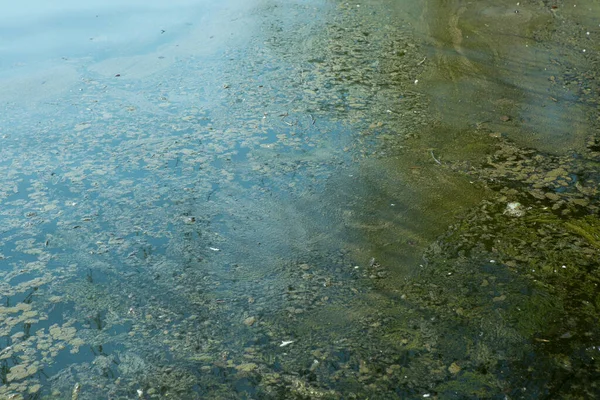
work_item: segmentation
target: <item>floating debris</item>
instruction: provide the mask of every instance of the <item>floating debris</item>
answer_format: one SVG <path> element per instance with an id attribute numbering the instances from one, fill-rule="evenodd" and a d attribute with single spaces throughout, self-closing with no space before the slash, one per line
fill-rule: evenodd
<path id="1" fill-rule="evenodd" d="M 525 215 L 525 209 L 523 205 L 521 203 L 517 202 L 509 202 L 506 207 L 504 213 L 504 214 L 509 216 L 512 217 L 521 217 Z"/>
<path id="2" fill-rule="evenodd" d="M 72 391 L 72 399 L 70 400 L 78 400 L 81 389 L 81 385 L 80 383 L 76 383 Z"/>

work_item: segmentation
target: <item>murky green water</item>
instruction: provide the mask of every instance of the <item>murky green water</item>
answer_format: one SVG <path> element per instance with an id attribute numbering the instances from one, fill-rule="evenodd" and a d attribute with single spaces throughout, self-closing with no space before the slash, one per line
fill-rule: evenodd
<path id="1" fill-rule="evenodd" d="M 82 5 L 64 0 L 61 13 L 40 4 L 28 9 L 9 9 L 1 21 L 0 102 L 0 399 L 413 399 L 420 398 L 465 399 L 596 398 L 599 394 L 600 298 L 598 192 L 600 163 L 598 53 L 600 7 L 596 1 L 396 1 L 253 1 L 148 3 Z"/>

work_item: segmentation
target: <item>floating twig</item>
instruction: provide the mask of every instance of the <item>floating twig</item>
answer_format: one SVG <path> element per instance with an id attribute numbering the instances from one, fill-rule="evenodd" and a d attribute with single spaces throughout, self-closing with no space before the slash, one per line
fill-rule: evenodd
<path id="1" fill-rule="evenodd" d="M 298 98 L 298 95 L 297 95 L 293 97 L 290 101 L 285 104 L 285 105 L 289 105 L 293 102 Z"/>
<path id="2" fill-rule="evenodd" d="M 434 160 L 437 164 L 442 165 L 442 164 L 434 155 L 433 150 L 429 151 L 431 152 L 431 155 Z"/>

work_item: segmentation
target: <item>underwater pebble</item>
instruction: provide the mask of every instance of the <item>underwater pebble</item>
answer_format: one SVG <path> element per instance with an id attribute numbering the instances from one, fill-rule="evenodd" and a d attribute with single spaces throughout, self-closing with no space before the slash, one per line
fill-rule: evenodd
<path id="1" fill-rule="evenodd" d="M 508 203 L 505 210 L 503 214 L 506 215 L 513 217 L 521 217 L 525 214 L 525 210 L 522 204 L 518 202 L 511 202 L 509 203 Z"/>

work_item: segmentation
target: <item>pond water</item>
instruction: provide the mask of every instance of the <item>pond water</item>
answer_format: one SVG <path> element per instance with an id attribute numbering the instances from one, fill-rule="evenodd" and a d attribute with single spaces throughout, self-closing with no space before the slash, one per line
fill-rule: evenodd
<path id="1" fill-rule="evenodd" d="M 599 3 L 594 0 L 560 1 L 367 0 L 353 3 L 332 0 L 120 1 L 23 1 L 2 11 L 0 30 L 0 399 L 464 399 L 597 398 L 600 394 L 600 222 L 598 214 L 600 175 Z"/>

